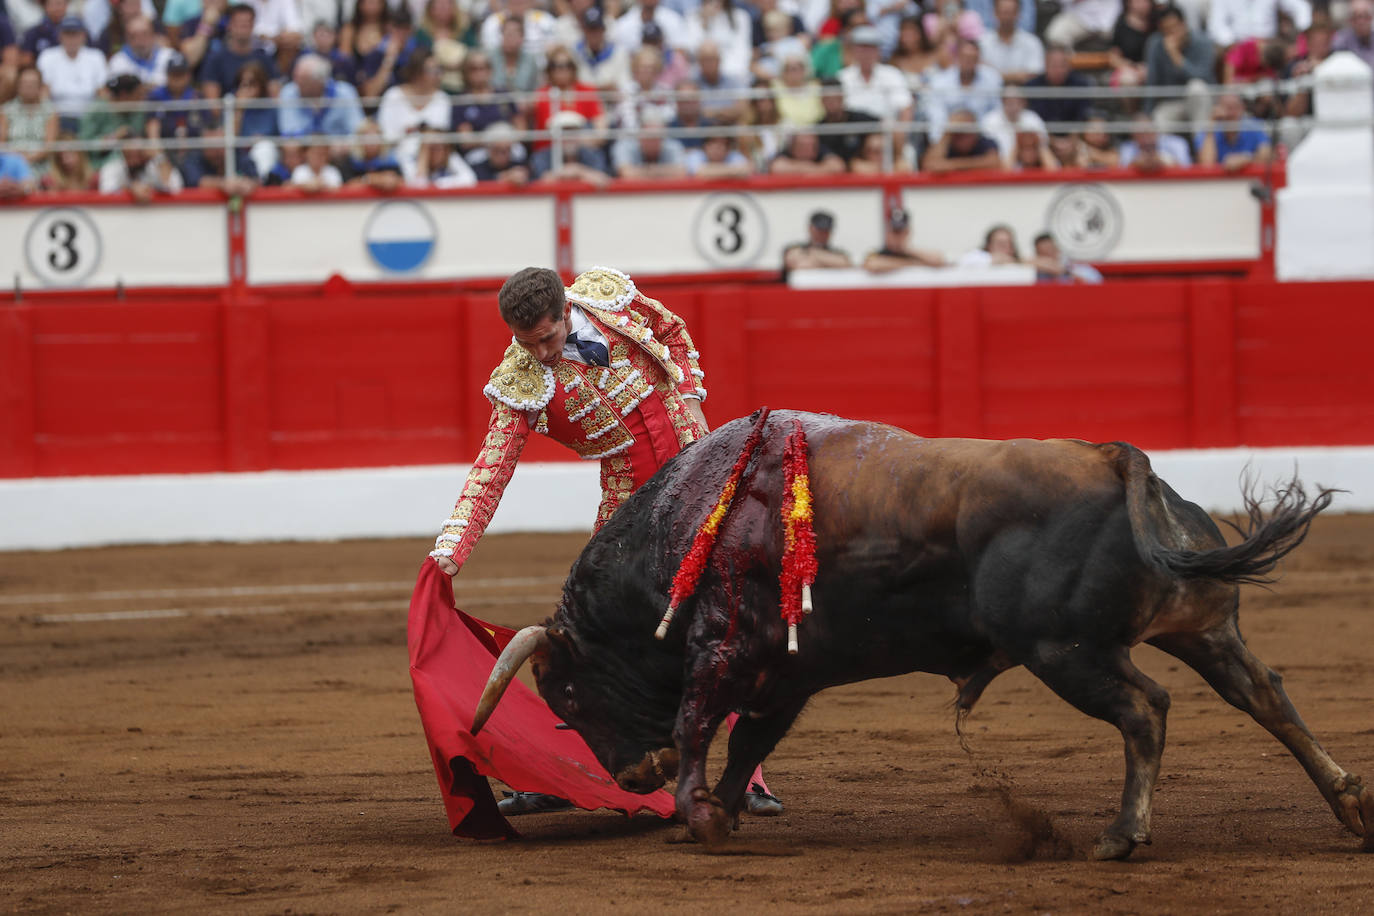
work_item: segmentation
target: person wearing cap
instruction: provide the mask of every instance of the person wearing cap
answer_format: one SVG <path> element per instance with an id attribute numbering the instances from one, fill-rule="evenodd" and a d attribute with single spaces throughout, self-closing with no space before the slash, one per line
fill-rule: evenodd
<path id="1" fill-rule="evenodd" d="M 609 118 L 604 109 L 597 87 L 578 80 L 579 71 L 574 53 L 566 47 L 556 46 L 549 51 L 546 63 L 547 83 L 537 91 L 533 111 L 533 130 L 545 130 L 554 112 L 568 110 L 578 112 L 594 129 L 603 130 L 608 126 Z M 550 141 L 544 140 L 535 142 L 535 149 L 545 148 Z M 559 91 L 555 108 L 554 90 Z"/>
<path id="2" fill-rule="evenodd" d="M 612 145 L 611 160 L 616 176 L 623 179 L 650 180 L 666 180 L 686 178 L 685 148 L 680 140 L 642 131 L 637 137 L 629 136 L 620 138 Z M 641 112 L 639 128 L 649 131 L 666 128 L 670 122 L 658 108 L 646 108 Z"/>
<path id="3" fill-rule="evenodd" d="M 23 31 L 19 44 L 19 66 L 34 64 L 38 56 L 46 49 L 60 45 L 60 28 L 68 12 L 68 0 L 46 0 L 42 5 L 42 16 L 35 24 Z"/>
<path id="4" fill-rule="evenodd" d="M 87 46 L 87 33 L 83 22 L 76 16 L 67 16 L 61 22 L 59 32 L 59 44 L 47 48 L 38 54 L 36 63 L 59 115 L 65 123 L 76 129 L 76 122 L 95 98 L 109 76 L 106 58 L 100 51 Z"/>
<path id="5" fill-rule="evenodd" d="M 864 268 L 873 273 L 885 273 L 913 266 L 940 267 L 948 263 L 943 254 L 934 251 L 915 248 L 909 245 L 910 227 L 909 213 L 898 206 L 890 212 L 885 229 L 883 247 L 867 255 L 863 263 Z"/>
<path id="6" fill-rule="evenodd" d="M 828 211 L 818 210 L 812 212 L 808 220 L 808 238 L 806 242 L 795 243 L 786 247 L 783 252 L 782 280 L 786 281 L 790 271 L 801 269 L 829 269 L 848 268 L 854 266 L 849 254 L 830 245 L 834 224 L 834 215 Z"/>
<path id="7" fill-rule="evenodd" d="M 653 22 L 661 36 L 666 36 L 668 43 L 678 48 L 685 47 L 687 32 L 685 21 L 681 14 L 665 5 L 659 0 L 641 0 L 616 19 L 612 36 L 615 43 L 632 52 L 638 49 L 644 41 L 644 26 Z"/>
<path id="8" fill-rule="evenodd" d="M 447 575 L 458 574 L 490 522 L 531 435 L 539 432 L 585 459 L 600 462 L 602 499 L 593 525 L 598 530 L 667 460 L 709 431 L 701 405 L 707 394 L 698 352 L 683 320 L 638 289 L 628 274 L 609 268 L 588 269 L 566 289 L 555 271 L 530 266 L 508 278 L 498 296 L 498 309 L 513 338 L 483 392 L 493 402 L 487 435 L 430 556 Z M 537 793 L 522 793 L 499 804 L 502 813 L 515 814 L 569 807 L 566 801 Z M 751 813 L 778 814 L 782 809 L 756 770 L 746 807 Z"/>
<path id="9" fill-rule="evenodd" d="M 125 40 L 123 46 L 109 60 L 109 72 L 111 76 L 130 74 L 149 87 L 160 87 L 166 84 L 168 63 L 173 55 L 178 53 L 171 48 L 157 43 L 155 30 L 151 20 L 141 15 L 130 20 L 125 27 Z"/>
<path id="10" fill-rule="evenodd" d="M 547 182 L 560 181 L 581 181 L 601 187 L 610 180 L 610 166 L 604 151 L 594 136 L 589 133 L 587 120 L 577 112 L 565 110 L 557 113 L 549 121 L 549 129 L 557 128 L 561 131 L 562 153 L 562 166 L 554 167 L 552 145 L 536 151 L 530 159 L 530 168 L 533 179 Z"/>
<path id="11" fill-rule="evenodd" d="M 166 69 L 166 83 L 147 92 L 147 101 L 158 104 L 146 122 L 145 133 L 150 139 L 186 139 L 199 136 L 205 124 L 207 111 L 186 104 L 197 100 L 201 97 L 192 84 L 189 62 L 180 52 L 173 52 L 168 61 Z M 175 163 L 184 158 L 184 153 L 170 150 L 169 154 Z"/>
<path id="12" fill-rule="evenodd" d="M 630 79 L 630 57 L 627 49 L 610 40 L 604 13 L 599 7 L 591 6 L 581 15 L 579 38 L 570 44 L 578 65 L 578 80 L 606 91 L 616 90 Z"/>
<path id="13" fill-rule="evenodd" d="M 671 88 L 682 79 L 687 77 L 691 70 L 691 55 L 666 40 L 665 34 L 656 22 L 647 22 L 642 26 L 640 48 L 650 48 L 658 50 L 662 56 L 664 64 L 659 83 L 660 87 Z"/>
<path id="14" fill-rule="evenodd" d="M 880 33 L 872 25 L 860 25 L 850 31 L 849 42 L 853 63 L 839 71 L 838 78 L 844 91 L 845 108 L 867 113 L 875 118 L 909 121 L 912 116 L 915 102 L 904 75 L 896 68 L 880 62 Z"/>
<path id="15" fill-rule="evenodd" d="M 144 137 L 146 132 L 147 113 L 141 110 L 129 110 L 121 106 L 137 102 L 143 98 L 142 84 L 136 76 L 127 73 L 109 78 L 101 93 L 82 117 L 78 138 L 87 141 L 102 141 L 102 145 L 91 153 L 92 164 L 99 168 L 107 161 L 120 141 Z"/>

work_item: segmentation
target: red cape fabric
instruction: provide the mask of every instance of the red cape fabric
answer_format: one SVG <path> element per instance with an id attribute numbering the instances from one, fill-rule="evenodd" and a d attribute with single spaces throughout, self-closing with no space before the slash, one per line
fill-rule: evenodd
<path id="1" fill-rule="evenodd" d="M 454 609 L 452 582 L 429 557 L 420 570 L 410 606 L 408 624 L 410 668 L 415 697 L 451 827 L 455 835 L 480 839 L 513 838 L 520 835 L 499 812 L 486 777 L 494 776 L 517 790 L 543 792 L 569 799 L 576 806 L 587 809 L 606 807 L 632 814 L 644 809 L 666 818 L 674 813 L 674 800 L 665 790 L 641 796 L 619 789 L 576 731 L 556 729 L 559 720 L 541 698 L 518 680 L 512 683 L 494 714 L 478 737 L 469 732 L 475 708 L 497 657 L 515 631 L 482 621 Z"/>

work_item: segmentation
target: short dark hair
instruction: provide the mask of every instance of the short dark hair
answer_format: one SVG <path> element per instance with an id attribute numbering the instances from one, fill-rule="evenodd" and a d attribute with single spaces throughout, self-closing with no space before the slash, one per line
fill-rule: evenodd
<path id="1" fill-rule="evenodd" d="M 256 9 L 250 4 L 241 2 L 230 5 L 227 9 L 226 14 L 226 18 L 231 18 L 239 14 L 247 13 L 256 20 Z"/>
<path id="2" fill-rule="evenodd" d="M 514 274 L 505 281 L 498 295 L 498 306 L 503 321 L 509 326 L 518 330 L 529 330 L 546 318 L 557 321 L 563 317 L 565 311 L 566 295 L 562 280 L 556 272 L 547 268 L 527 267 Z"/>
<path id="3" fill-rule="evenodd" d="M 1175 3 L 1168 3 L 1160 7 L 1155 10 L 1155 20 L 1156 24 L 1161 23 L 1165 18 L 1176 17 L 1186 23 L 1186 17 L 1180 8 Z"/>
<path id="4" fill-rule="evenodd" d="M 1053 234 L 1048 231 L 1042 231 L 1035 236 L 1033 240 L 1033 246 L 1038 246 L 1043 241 L 1055 241 Z"/>

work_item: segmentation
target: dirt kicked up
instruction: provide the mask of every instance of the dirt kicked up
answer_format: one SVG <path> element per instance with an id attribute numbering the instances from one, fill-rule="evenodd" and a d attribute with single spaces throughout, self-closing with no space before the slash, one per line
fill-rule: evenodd
<path id="1" fill-rule="evenodd" d="M 0 909 L 31 912 L 560 912 L 700 912 L 708 908 L 819 913 L 996 912 L 1367 912 L 1374 903 L 1374 856 L 1362 854 L 1283 746 L 1174 659 L 1143 646 L 1133 656 L 1174 697 L 1154 819 L 1154 842 L 1124 863 L 1090 863 L 1087 851 L 1118 805 L 1124 763 L 1117 731 L 1070 708 L 1022 670 L 994 681 L 967 724 L 967 754 L 954 734 L 953 686 L 939 677 L 912 674 L 820 694 L 764 767 L 787 812 L 777 819 L 746 819 L 722 854 L 681 842 L 680 826 L 605 812 L 562 812 L 520 818 L 521 842 L 478 844 L 450 837 L 411 695 L 403 636 L 407 599 L 427 543 L 416 540 L 313 545 L 191 546 L 0 555 Z M 1320 518 L 1273 591 L 1245 587 L 1239 621 L 1253 651 L 1277 670 L 1306 722 L 1341 765 L 1374 780 L 1374 516 Z M 485 538 L 459 579 L 459 602 L 477 616 L 517 627 L 545 617 L 584 535 Z"/>

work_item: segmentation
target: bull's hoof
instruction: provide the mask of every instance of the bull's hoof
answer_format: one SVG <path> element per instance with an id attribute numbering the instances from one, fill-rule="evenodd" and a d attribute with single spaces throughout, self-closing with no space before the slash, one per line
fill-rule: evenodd
<path id="1" fill-rule="evenodd" d="M 1099 861 L 1123 860 L 1130 856 L 1138 842 L 1133 839 L 1115 834 L 1108 833 L 1102 835 L 1098 840 L 1092 851 L 1092 857 Z"/>
<path id="2" fill-rule="evenodd" d="M 700 787 L 693 790 L 687 816 L 688 826 L 694 838 L 700 843 L 709 847 L 720 845 L 727 840 L 730 830 L 730 819 L 722 803 L 705 788 Z"/>
<path id="3" fill-rule="evenodd" d="M 1337 814 L 1342 823 L 1354 834 L 1363 838 L 1362 849 L 1367 852 L 1374 852 L 1374 791 L 1363 784 L 1361 777 L 1353 774 L 1346 774 L 1335 781 L 1334 786 L 1337 810 Z"/>

